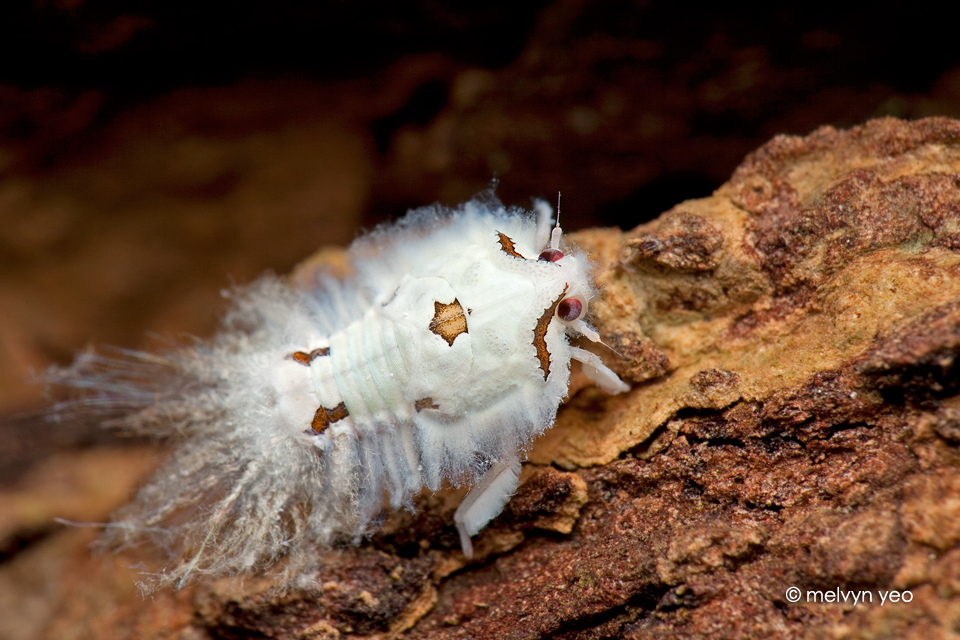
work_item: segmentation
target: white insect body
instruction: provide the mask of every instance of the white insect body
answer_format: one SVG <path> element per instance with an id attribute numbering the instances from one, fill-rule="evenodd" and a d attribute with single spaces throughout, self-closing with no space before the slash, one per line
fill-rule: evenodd
<path id="1" fill-rule="evenodd" d="M 182 434 L 187 437 L 168 463 L 115 518 L 106 535 L 113 544 L 151 537 L 183 559 L 160 582 L 175 582 L 197 573 L 220 574 L 264 569 L 285 556 L 295 577 L 316 566 L 316 548 L 344 539 L 358 541 L 375 528 L 386 498 L 393 508 L 408 507 L 424 486 L 436 491 L 444 480 L 473 486 L 454 516 L 465 555 L 472 555 L 471 537 L 501 511 L 517 487 L 521 459 L 533 440 L 553 424 L 560 403 L 568 389 L 570 359 L 581 361 L 588 376 L 610 394 L 628 389 L 594 354 L 568 344 L 571 335 L 600 341 L 583 319 L 595 292 L 584 254 L 560 252 L 560 226 L 551 229 L 551 207 L 539 201 L 536 213 L 505 209 L 491 194 L 453 209 L 422 208 L 357 240 L 349 251 L 353 275 L 344 282 L 320 276 L 313 285 L 299 290 L 268 277 L 240 292 L 221 332 L 212 342 L 159 357 L 136 353 L 120 359 L 93 355 L 82 357 L 69 369 L 52 372 L 54 382 L 96 391 L 83 405 L 127 412 L 113 422 L 137 432 Z"/>

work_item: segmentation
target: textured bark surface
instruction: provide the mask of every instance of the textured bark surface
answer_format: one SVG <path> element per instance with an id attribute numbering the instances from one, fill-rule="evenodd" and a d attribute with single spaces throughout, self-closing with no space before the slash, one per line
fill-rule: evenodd
<path id="1" fill-rule="evenodd" d="M 0 534 L 8 541 L 21 537 L 25 548 L 0 565 L 0 613 L 19 638 L 488 638 L 688 638 L 950 637 L 960 617 L 960 387 L 960 122 L 944 119 L 903 122 L 886 118 L 844 132 L 825 127 L 806 137 L 777 137 L 749 156 L 713 197 L 681 203 L 655 221 L 629 231 L 585 230 L 573 238 L 596 259 L 605 300 L 594 308 L 600 333 L 624 358 L 603 357 L 635 386 L 630 394 L 609 398 L 577 378 L 555 426 L 532 450 L 518 495 L 476 541 L 477 557 L 464 561 L 451 522 L 459 494 L 423 496 L 418 514 L 397 513 L 370 543 L 329 553 L 318 591 L 275 594 L 265 579 L 227 579 L 140 598 L 133 563 L 154 563 L 147 549 L 95 556 L 87 547 L 95 532 L 52 524 L 52 516 L 101 521 L 156 459 L 147 448 L 97 449 L 43 461 L 16 487 L 0 493 Z M 872 602 L 808 602 L 808 592 L 871 593 Z M 910 602 L 891 602 L 889 591 L 909 591 Z M 801 589 L 801 602 L 788 601 L 790 586 Z"/>

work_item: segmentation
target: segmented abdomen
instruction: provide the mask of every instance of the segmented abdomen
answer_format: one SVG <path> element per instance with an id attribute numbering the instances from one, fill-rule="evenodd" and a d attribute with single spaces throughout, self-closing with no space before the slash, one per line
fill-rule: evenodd
<path id="1" fill-rule="evenodd" d="M 412 407 L 405 398 L 401 386 L 406 377 L 401 350 L 397 340 L 392 321 L 384 317 L 374 308 L 367 311 L 362 318 L 331 337 L 329 363 L 337 393 L 345 404 L 355 425 L 360 429 L 410 420 Z M 314 375 L 315 384 L 329 384 L 329 379 L 320 380 Z M 318 388 L 318 395 L 323 396 L 323 392 Z"/>
<path id="2" fill-rule="evenodd" d="M 376 493 L 387 490 L 395 507 L 405 503 L 423 486 L 420 474 L 420 454 L 412 417 L 414 406 L 404 395 L 402 385 L 406 375 L 401 348 L 397 340 L 393 322 L 379 313 L 375 308 L 367 311 L 362 318 L 330 337 L 330 346 L 308 362 L 317 396 L 320 402 L 310 430 L 318 438 L 323 440 L 321 449 L 351 449 L 358 468 L 356 472 L 363 477 L 363 491 Z"/>

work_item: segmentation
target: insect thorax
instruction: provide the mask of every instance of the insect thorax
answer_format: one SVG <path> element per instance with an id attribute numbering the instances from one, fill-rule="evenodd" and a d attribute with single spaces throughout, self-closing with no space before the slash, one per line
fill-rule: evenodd
<path id="1" fill-rule="evenodd" d="M 278 392 L 297 395 L 298 400 L 286 399 L 291 408 L 290 425 L 322 442 L 345 431 L 386 428 L 398 422 L 409 422 L 457 425 L 471 420 L 469 416 L 513 407 L 518 403 L 537 403 L 548 386 L 562 391 L 548 394 L 550 403 L 566 389 L 570 356 L 564 327 L 554 320 L 555 308 L 572 284 L 566 280 L 573 271 L 551 262 L 531 260 L 505 252 L 496 235 L 488 234 L 488 243 L 467 245 L 427 258 L 410 273 L 398 274 L 395 283 L 358 318 L 324 344 L 281 356 L 284 360 Z M 301 376 L 300 382 L 287 382 L 287 376 Z"/>

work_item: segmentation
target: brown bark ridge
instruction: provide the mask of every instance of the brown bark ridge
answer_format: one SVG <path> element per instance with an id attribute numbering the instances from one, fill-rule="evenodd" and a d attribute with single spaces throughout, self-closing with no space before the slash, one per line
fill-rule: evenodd
<path id="1" fill-rule="evenodd" d="M 84 509 L 79 498 L 94 501 L 82 480 L 108 466 L 128 486 L 149 460 L 136 452 L 94 451 L 67 461 L 49 460 L 32 471 L 33 511 L 4 494 L 4 533 L 34 531 L 44 536 L 0 565 L 0 605 L 4 616 L 17 615 L 22 637 L 223 639 L 230 638 L 691 638 L 948 637 L 960 618 L 960 328 L 960 121 L 935 118 L 911 122 L 883 118 L 843 132 L 826 126 L 805 137 L 777 137 L 745 159 L 729 181 L 709 198 L 681 203 L 653 222 L 624 233 L 606 228 L 579 232 L 573 239 L 594 256 L 605 297 L 594 308 L 596 326 L 623 358 L 604 356 L 635 388 L 627 395 L 606 397 L 577 378 L 556 423 L 531 451 L 521 487 L 507 508 L 476 540 L 476 557 L 468 563 L 459 552 L 451 521 L 459 494 L 424 495 L 418 513 L 391 515 L 382 532 L 360 547 L 331 551 L 318 589 L 277 593 L 261 578 L 225 579 L 141 598 L 133 586 L 143 550 L 92 556 L 85 546 L 95 533 L 48 524 L 53 502 L 95 520 L 122 498 L 107 492 Z M 799 588 L 800 602 L 791 601 L 788 588 Z"/>

